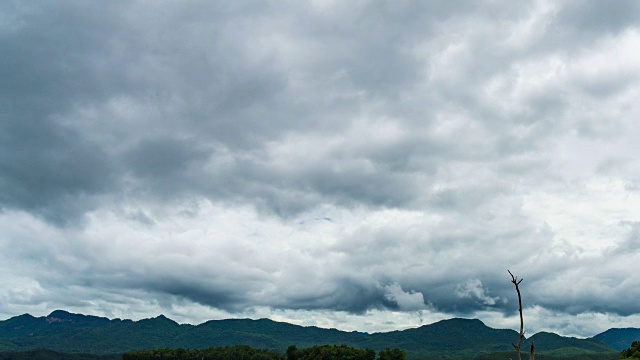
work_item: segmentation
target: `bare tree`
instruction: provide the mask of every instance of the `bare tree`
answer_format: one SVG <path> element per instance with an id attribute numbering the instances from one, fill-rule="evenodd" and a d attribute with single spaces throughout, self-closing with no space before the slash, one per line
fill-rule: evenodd
<path id="1" fill-rule="evenodd" d="M 517 344 L 513 343 L 512 344 L 516 351 L 518 360 L 521 360 L 521 347 L 522 341 L 524 337 L 524 330 L 522 310 L 522 303 L 520 290 L 519 285 L 524 279 L 519 279 L 515 276 L 508 270 L 509 274 L 510 274 L 512 279 L 511 281 L 514 285 L 516 289 L 518 297 L 519 308 L 520 324 L 520 330 Z M 530 360 L 534 360 L 535 355 L 534 352 L 534 343 L 532 340 L 530 348 Z"/>

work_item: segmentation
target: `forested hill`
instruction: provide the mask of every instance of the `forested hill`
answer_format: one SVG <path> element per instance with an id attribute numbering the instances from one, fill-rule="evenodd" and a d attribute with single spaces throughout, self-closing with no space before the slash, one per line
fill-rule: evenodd
<path id="1" fill-rule="evenodd" d="M 640 328 L 613 328 L 594 336 L 594 338 L 599 340 L 620 351 L 629 347 L 633 341 L 640 341 Z"/>
<path id="2" fill-rule="evenodd" d="M 255 320 L 244 319 L 214 320 L 198 325 L 181 325 L 163 316 L 137 321 L 104 318 L 70 313 L 58 310 L 45 317 L 36 317 L 26 314 L 0 322 L 0 351 L 20 351 L 36 349 L 48 349 L 62 352 L 96 354 L 116 354 L 139 349 L 150 349 L 167 347 L 180 348 L 202 348 L 241 345 L 248 345 L 255 348 L 274 350 L 283 353 L 290 344 L 300 348 L 326 344 L 343 344 L 354 347 L 372 349 L 378 351 L 387 347 L 405 349 L 410 358 L 430 354 L 458 354 L 462 357 L 468 357 L 480 352 L 492 353 L 512 350 L 511 343 L 517 340 L 518 334 L 513 330 L 499 330 L 485 326 L 480 320 L 450 319 L 412 329 L 373 334 L 300 326 L 265 319 Z M 541 333 L 533 336 L 540 351 L 551 351 L 564 348 L 587 352 L 611 352 L 616 351 L 599 340 L 567 338 L 555 334 Z"/>

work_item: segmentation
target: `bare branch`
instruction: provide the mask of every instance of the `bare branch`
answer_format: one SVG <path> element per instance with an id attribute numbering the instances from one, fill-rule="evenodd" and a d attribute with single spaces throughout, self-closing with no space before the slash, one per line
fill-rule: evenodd
<path id="1" fill-rule="evenodd" d="M 512 282 L 515 286 L 517 292 L 519 305 L 520 325 L 520 330 L 517 345 L 512 344 L 516 350 L 518 360 L 521 360 L 521 356 L 520 352 L 523 336 L 524 338 L 524 330 L 523 323 L 522 306 L 521 295 L 520 291 L 519 286 L 523 279 L 519 279 L 515 276 L 508 270 L 508 272 L 512 278 Z"/>

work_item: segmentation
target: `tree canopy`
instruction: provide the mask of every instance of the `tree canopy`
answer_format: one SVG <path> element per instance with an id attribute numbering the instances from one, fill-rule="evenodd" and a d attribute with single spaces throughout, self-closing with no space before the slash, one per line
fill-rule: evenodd
<path id="1" fill-rule="evenodd" d="M 243 345 L 241 346 L 220 347 L 197 350 L 199 349 L 166 348 L 160 349 L 134 351 L 123 354 L 122 360 L 214 360 L 333 360 L 376 360 L 376 351 L 369 349 L 361 349 L 350 347 L 346 345 L 322 345 L 299 349 L 293 345 L 288 348 L 284 356 L 273 351 L 258 349 Z M 378 354 L 378 360 L 406 360 L 405 354 L 403 350 L 386 348 Z"/>
<path id="2" fill-rule="evenodd" d="M 621 352 L 621 354 L 620 358 L 623 359 L 640 359 L 640 341 L 636 341 L 632 342 L 631 347 L 626 349 Z"/>

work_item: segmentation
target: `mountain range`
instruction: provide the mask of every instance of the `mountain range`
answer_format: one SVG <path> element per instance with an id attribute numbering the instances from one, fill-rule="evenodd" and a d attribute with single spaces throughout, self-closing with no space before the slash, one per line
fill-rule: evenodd
<path id="1" fill-rule="evenodd" d="M 258 348 L 274 350 L 283 353 L 291 344 L 300 348 L 324 344 L 343 344 L 354 347 L 374 349 L 378 351 L 387 347 L 405 349 L 409 359 L 424 359 L 450 357 L 461 359 L 478 357 L 483 354 L 489 354 L 513 352 L 512 342 L 517 342 L 518 334 L 515 330 L 489 328 L 479 320 L 455 318 L 407 330 L 378 333 L 349 332 L 332 329 L 300 326 L 266 319 L 253 320 L 243 319 L 211 320 L 199 325 L 179 324 L 163 315 L 138 321 L 114 319 L 70 313 L 62 310 L 57 310 L 46 316 L 36 317 L 26 314 L 0 321 L 0 351 L 25 351 L 37 349 L 45 349 L 66 353 L 80 353 L 100 355 L 119 354 L 132 350 L 168 347 L 201 348 L 237 345 L 243 344 Z M 535 334 L 523 342 L 522 349 L 528 349 L 529 341 L 535 341 L 537 359 L 544 359 L 544 354 L 579 355 L 600 354 L 599 358 L 616 358 L 620 350 L 630 346 L 631 341 L 640 339 L 640 329 L 611 329 L 588 339 L 580 339 L 543 332 Z"/>

